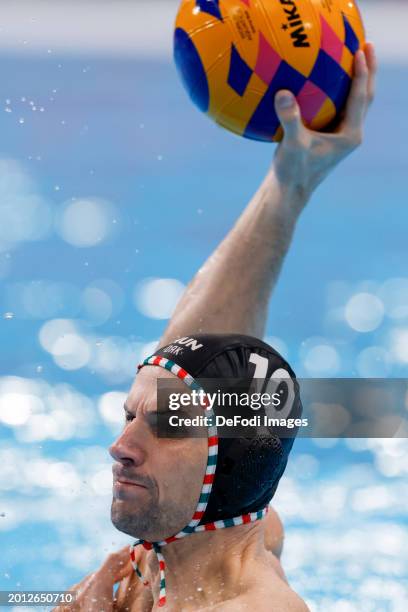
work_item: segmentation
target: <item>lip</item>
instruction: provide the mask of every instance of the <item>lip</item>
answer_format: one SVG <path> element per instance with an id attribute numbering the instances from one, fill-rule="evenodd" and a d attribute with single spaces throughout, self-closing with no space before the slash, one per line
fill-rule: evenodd
<path id="1" fill-rule="evenodd" d="M 114 481 L 114 485 L 119 485 L 136 487 L 141 488 L 146 488 L 146 487 L 138 483 L 125 480 L 126 479 L 117 479 L 115 480 Z"/>
<path id="2" fill-rule="evenodd" d="M 132 480 L 132 477 L 128 478 L 121 466 L 117 465 L 112 466 L 113 485 L 123 486 L 123 487 L 127 486 L 131 486 L 143 488 L 149 488 L 142 484 L 137 480 Z M 136 473 L 135 475 L 136 479 L 137 477 Z"/>
<path id="3" fill-rule="evenodd" d="M 148 488 L 138 483 L 128 481 L 120 479 L 114 479 L 113 484 L 112 492 L 115 499 L 120 500 L 132 500 L 139 499 L 140 495 L 144 496 L 143 490 L 147 492 Z"/>

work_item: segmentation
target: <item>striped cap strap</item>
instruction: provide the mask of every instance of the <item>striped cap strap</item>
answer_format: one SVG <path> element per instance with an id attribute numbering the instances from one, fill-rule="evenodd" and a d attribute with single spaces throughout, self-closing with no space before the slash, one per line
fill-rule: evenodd
<path id="1" fill-rule="evenodd" d="M 208 438 L 208 446 L 207 463 L 198 504 L 193 516 L 188 525 L 181 532 L 159 544 L 165 544 L 189 534 L 200 522 L 206 509 L 211 492 L 216 470 L 218 451 L 218 440 L 217 429 L 215 423 L 215 416 L 213 410 L 207 405 L 205 409 L 210 421 L 212 424 L 207 428 Z M 191 389 L 205 392 L 199 384 L 189 373 L 172 361 L 160 356 L 154 355 L 144 360 L 138 367 L 138 370 L 147 365 L 153 365 L 161 367 L 169 371 L 184 382 Z"/>
<path id="2" fill-rule="evenodd" d="M 136 546 L 140 545 L 144 545 L 144 544 L 143 540 L 136 540 L 130 547 L 130 553 L 131 563 L 137 575 L 142 582 L 143 582 L 144 586 L 148 586 L 149 584 L 148 580 L 144 577 L 136 561 L 135 554 L 135 550 Z M 145 548 L 149 548 L 151 547 L 147 547 Z"/>
<path id="3" fill-rule="evenodd" d="M 165 565 L 165 561 L 163 555 L 162 555 L 160 546 L 156 545 L 155 544 L 154 549 L 156 553 L 159 564 L 160 588 L 159 595 L 159 599 L 158 606 L 161 607 L 166 604 L 166 590 Z"/>

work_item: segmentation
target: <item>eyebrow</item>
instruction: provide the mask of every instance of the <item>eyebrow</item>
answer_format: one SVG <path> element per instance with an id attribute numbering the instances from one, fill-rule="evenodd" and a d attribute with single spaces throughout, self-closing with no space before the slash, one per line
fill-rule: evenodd
<path id="1" fill-rule="evenodd" d="M 124 411 L 129 414 L 134 415 L 132 411 L 130 409 L 126 403 L 123 406 Z"/>
<path id="2" fill-rule="evenodd" d="M 136 411 L 132 411 L 126 403 L 123 406 L 124 411 L 129 414 L 135 417 L 136 417 L 137 410 L 136 408 Z M 148 411 L 151 412 L 155 412 L 153 411 Z"/>

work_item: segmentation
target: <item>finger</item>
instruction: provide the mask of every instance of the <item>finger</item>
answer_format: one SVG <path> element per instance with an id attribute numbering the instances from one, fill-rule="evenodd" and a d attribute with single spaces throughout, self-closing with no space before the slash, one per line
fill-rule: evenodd
<path id="1" fill-rule="evenodd" d="M 120 580 L 133 571 L 133 567 L 131 563 L 129 546 L 126 546 L 118 551 L 110 554 L 103 563 L 97 574 L 105 580 L 109 580 L 112 585 Z"/>
<path id="2" fill-rule="evenodd" d="M 116 591 L 114 599 L 116 606 L 121 607 L 123 604 L 126 598 L 130 588 L 130 583 L 132 579 L 132 575 L 130 574 L 122 579 L 119 583 L 119 585 Z"/>
<path id="3" fill-rule="evenodd" d="M 375 96 L 376 74 L 377 74 L 378 66 L 376 54 L 374 45 L 370 42 L 367 42 L 364 49 L 368 70 L 369 74 L 367 92 L 368 90 L 368 103 L 371 104 Z"/>
<path id="4" fill-rule="evenodd" d="M 80 596 L 81 592 L 85 589 L 88 583 L 93 577 L 94 573 L 85 576 L 82 580 L 68 588 L 65 592 L 70 592 L 75 594 L 76 600 Z M 58 606 L 55 608 L 53 608 L 51 612 L 75 612 L 76 609 L 78 609 L 76 602 L 72 603 Z"/>
<path id="5" fill-rule="evenodd" d="M 127 607 L 130 610 L 134 601 L 136 600 L 138 595 L 146 588 L 134 572 L 134 573 L 127 576 L 119 582 L 119 586 L 115 594 L 114 600 L 114 604 L 119 611 Z"/>
<path id="6" fill-rule="evenodd" d="M 284 131 L 284 139 L 292 141 L 300 139 L 304 127 L 302 122 L 300 109 L 295 97 L 289 90 L 283 90 L 278 92 L 275 98 L 275 109 L 281 124 Z"/>
<path id="7" fill-rule="evenodd" d="M 351 132 L 361 132 L 368 104 L 368 83 L 369 73 L 364 52 L 360 50 L 355 54 L 354 69 L 354 76 L 351 88 L 346 107 L 345 115 L 345 119 L 343 123 L 342 128 Z"/>
<path id="8" fill-rule="evenodd" d="M 95 572 L 92 572 L 84 577 L 83 579 L 69 588 L 68 591 L 72 592 L 76 592 L 77 594 L 86 588 L 87 584 L 88 584 L 95 574 Z"/>

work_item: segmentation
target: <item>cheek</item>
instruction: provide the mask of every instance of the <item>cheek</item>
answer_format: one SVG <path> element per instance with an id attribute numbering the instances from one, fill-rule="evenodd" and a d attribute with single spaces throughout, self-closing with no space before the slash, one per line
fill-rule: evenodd
<path id="1" fill-rule="evenodd" d="M 183 497 L 199 497 L 206 467 L 208 451 L 207 440 L 203 439 L 191 439 L 187 440 L 165 440 L 156 456 L 158 461 L 156 474 L 159 474 L 160 487 L 165 494 L 173 497 L 177 492 Z"/>

